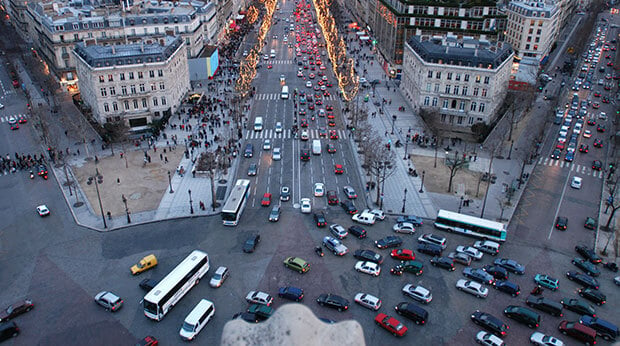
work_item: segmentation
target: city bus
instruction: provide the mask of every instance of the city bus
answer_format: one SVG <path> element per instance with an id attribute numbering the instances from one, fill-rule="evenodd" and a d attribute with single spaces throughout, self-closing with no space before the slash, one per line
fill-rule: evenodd
<path id="1" fill-rule="evenodd" d="M 460 233 L 471 236 L 497 241 L 504 242 L 506 239 L 506 226 L 505 224 L 476 217 L 462 214 L 445 210 L 439 210 L 434 224 L 437 228 L 452 232 Z"/>
<path id="2" fill-rule="evenodd" d="M 226 202 L 225 203 L 221 213 L 222 217 L 223 225 L 228 226 L 236 226 L 245 207 L 250 193 L 250 180 L 243 179 L 239 179 L 233 187 L 231 192 Z"/>
<path id="3" fill-rule="evenodd" d="M 210 266 L 207 253 L 199 250 L 195 250 L 187 257 L 144 296 L 143 302 L 144 312 L 145 316 L 156 321 L 160 321 L 166 314 L 194 285 L 198 284 L 199 280 L 208 272 Z"/>

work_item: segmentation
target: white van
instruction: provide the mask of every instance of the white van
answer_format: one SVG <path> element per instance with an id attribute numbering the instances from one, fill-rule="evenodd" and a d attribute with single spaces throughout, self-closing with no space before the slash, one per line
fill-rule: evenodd
<path id="1" fill-rule="evenodd" d="M 254 131 L 262 131 L 263 127 L 263 118 L 259 116 L 257 116 L 254 123 Z"/>
<path id="2" fill-rule="evenodd" d="M 288 99 L 289 97 L 289 90 L 288 86 L 284 85 L 282 88 L 281 94 L 281 98 L 284 99 Z"/>
<path id="3" fill-rule="evenodd" d="M 374 214 L 366 212 L 362 212 L 362 213 L 355 214 L 352 216 L 352 220 L 356 222 L 368 225 L 374 225 L 376 218 Z"/>
<path id="4" fill-rule="evenodd" d="M 181 337 L 185 340 L 191 340 L 197 336 L 197 335 L 204 327 L 210 320 L 213 317 L 215 310 L 214 304 L 210 301 L 205 299 L 202 299 L 187 316 L 184 321 L 183 325 L 179 333 Z"/>
<path id="5" fill-rule="evenodd" d="M 320 155 L 321 153 L 321 143 L 319 139 L 314 139 L 312 143 L 312 153 L 315 155 Z"/>
<path id="6" fill-rule="evenodd" d="M 270 57 L 273 58 L 277 57 L 276 56 L 276 53 L 274 49 L 271 49 L 270 53 Z"/>

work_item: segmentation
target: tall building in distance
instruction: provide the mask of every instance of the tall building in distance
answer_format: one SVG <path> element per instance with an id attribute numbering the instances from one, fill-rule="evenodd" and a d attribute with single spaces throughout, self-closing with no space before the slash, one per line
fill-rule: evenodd
<path id="1" fill-rule="evenodd" d="M 471 126 L 476 123 L 488 124 L 494 121 L 507 92 L 514 52 L 510 46 L 503 42 L 491 43 L 485 40 L 478 40 L 471 38 L 460 39 L 454 36 L 433 37 L 424 35 L 412 37 L 406 42 L 403 61 L 403 76 L 400 86 L 401 92 L 412 106 L 417 109 L 437 110 L 432 114 L 439 118 L 432 120 L 442 128 L 457 133 L 471 133 Z"/>
<path id="2" fill-rule="evenodd" d="M 529 58 L 537 60 L 540 63 L 544 63 L 558 37 L 561 24 L 559 7 L 553 2 L 542 0 L 511 0 L 507 5 L 506 10 L 508 17 L 508 24 L 506 30 L 506 39 L 513 47 L 518 58 Z"/>
<path id="3" fill-rule="evenodd" d="M 168 117 L 178 109 L 184 96 L 190 89 L 187 53 L 184 40 L 180 37 L 165 36 L 150 44 L 104 45 L 87 45 L 82 42 L 76 44 L 73 52 L 82 99 L 92 110 L 93 116 L 100 124 L 122 120 L 133 130 L 145 129 L 155 118 Z"/>

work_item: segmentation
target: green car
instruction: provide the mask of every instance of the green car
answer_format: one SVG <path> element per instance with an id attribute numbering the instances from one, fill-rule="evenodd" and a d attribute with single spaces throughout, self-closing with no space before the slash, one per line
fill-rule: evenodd
<path id="1" fill-rule="evenodd" d="M 573 298 L 564 298 L 559 302 L 567 309 L 577 313 L 581 315 L 586 315 L 596 317 L 595 310 L 591 305 L 586 303 L 581 300 Z"/>
<path id="2" fill-rule="evenodd" d="M 265 319 L 269 318 L 273 313 L 273 309 L 272 308 L 262 304 L 253 304 L 248 308 L 247 312 L 254 314 L 258 317 L 264 320 Z"/>
<path id="3" fill-rule="evenodd" d="M 287 267 L 300 273 L 305 273 L 310 270 L 310 266 L 304 259 L 297 257 L 289 257 L 285 259 L 284 264 Z"/>
<path id="4" fill-rule="evenodd" d="M 534 280 L 537 284 L 541 286 L 549 289 L 553 291 L 557 290 L 559 287 L 559 280 L 544 274 L 536 274 Z"/>
<path id="5" fill-rule="evenodd" d="M 584 222 L 584 227 L 588 229 L 593 230 L 596 228 L 597 223 L 595 219 L 591 217 L 587 217 L 585 223 Z"/>
<path id="6" fill-rule="evenodd" d="M 575 258 L 572 260 L 572 264 L 584 271 L 587 274 L 593 277 L 596 277 L 600 275 L 600 270 L 593 264 L 586 260 L 584 260 L 580 258 Z"/>
<path id="7" fill-rule="evenodd" d="M 395 275 L 402 275 L 403 272 L 408 272 L 416 275 L 417 276 L 421 275 L 423 272 L 423 264 L 417 261 L 413 261 L 409 260 L 411 261 L 401 261 L 401 264 L 398 265 L 391 269 L 390 272 Z"/>

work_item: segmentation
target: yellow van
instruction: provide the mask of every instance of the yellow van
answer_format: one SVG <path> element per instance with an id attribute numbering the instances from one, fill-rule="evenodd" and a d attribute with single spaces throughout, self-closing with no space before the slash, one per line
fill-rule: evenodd
<path id="1" fill-rule="evenodd" d="M 135 275 L 145 271 L 157 265 L 157 259 L 154 254 L 149 254 L 140 260 L 137 264 L 133 265 L 130 269 L 132 273 L 132 275 Z"/>

